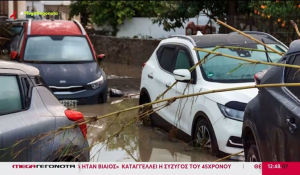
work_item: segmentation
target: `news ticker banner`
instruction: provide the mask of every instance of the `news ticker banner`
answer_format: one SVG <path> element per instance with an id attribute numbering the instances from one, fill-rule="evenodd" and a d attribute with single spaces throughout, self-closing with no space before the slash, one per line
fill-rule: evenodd
<path id="1" fill-rule="evenodd" d="M 284 175 L 299 175 L 300 162 L 265 162 L 261 163 L 231 162 L 216 163 L 214 162 L 185 163 L 118 163 L 103 163 L 98 162 L 92 163 L 93 162 L 81 163 L 63 163 L 61 162 L 49 163 L 19 162 L 6 162 L 0 163 L 1 173 L 3 175 L 18 174 L 27 175 L 58 175 L 62 174 L 71 175 L 99 175 L 99 173 L 119 174 L 138 175 L 145 175 L 155 173 L 155 175 L 163 174 L 164 175 L 171 173 L 186 173 L 184 174 L 193 173 L 199 173 L 207 175 L 214 175 L 218 173 L 225 175 L 229 174 L 232 175 Z"/>

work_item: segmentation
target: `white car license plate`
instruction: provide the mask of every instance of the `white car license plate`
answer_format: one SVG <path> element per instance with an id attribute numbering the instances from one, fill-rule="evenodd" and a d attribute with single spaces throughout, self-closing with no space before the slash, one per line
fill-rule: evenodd
<path id="1" fill-rule="evenodd" d="M 69 107 L 76 107 L 77 106 L 77 102 L 79 101 L 75 100 L 60 100 L 60 104 L 61 102 L 64 106 Z"/>

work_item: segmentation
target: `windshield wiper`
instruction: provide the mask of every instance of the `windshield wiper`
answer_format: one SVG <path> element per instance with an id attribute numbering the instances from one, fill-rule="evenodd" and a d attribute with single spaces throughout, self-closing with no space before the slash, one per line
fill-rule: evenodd
<path id="1" fill-rule="evenodd" d="M 264 46 L 265 51 L 267 60 L 268 62 L 272 62 L 272 61 L 269 56 L 266 46 Z M 264 40 L 262 38 L 262 42 L 265 44 Z"/>

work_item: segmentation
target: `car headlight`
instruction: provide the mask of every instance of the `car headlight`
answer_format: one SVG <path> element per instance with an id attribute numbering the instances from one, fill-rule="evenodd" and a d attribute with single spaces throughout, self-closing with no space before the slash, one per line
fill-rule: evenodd
<path id="1" fill-rule="evenodd" d="M 240 111 L 235 109 L 229 108 L 223 105 L 219 104 L 218 105 L 218 106 L 221 112 L 225 117 L 237 120 L 242 121 L 244 116 L 244 111 Z"/>
<path id="2" fill-rule="evenodd" d="M 101 74 L 100 78 L 92 82 L 88 83 L 88 85 L 90 85 L 93 89 L 97 89 L 98 88 L 104 83 L 104 79 L 102 75 Z"/>

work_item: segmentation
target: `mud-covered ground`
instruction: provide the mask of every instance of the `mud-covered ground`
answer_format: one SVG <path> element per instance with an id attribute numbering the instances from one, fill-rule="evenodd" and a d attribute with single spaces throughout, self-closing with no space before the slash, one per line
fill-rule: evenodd
<path id="1" fill-rule="evenodd" d="M 102 162 L 124 162 L 128 161 L 159 162 L 172 162 L 179 161 L 184 162 L 197 161 L 204 162 L 217 160 L 218 158 L 211 155 L 206 151 L 197 149 L 175 139 L 169 137 L 168 133 L 158 128 L 153 129 L 149 127 L 132 124 L 127 127 L 123 130 L 122 127 L 132 121 L 137 115 L 137 110 L 124 113 L 117 117 L 110 117 L 89 125 L 88 138 L 90 145 L 94 145 L 91 151 L 91 161 Z M 141 70 L 142 67 L 137 67 L 125 65 L 109 63 L 104 63 L 103 66 L 105 71 L 108 76 L 108 83 L 110 88 L 115 88 L 120 90 L 127 94 L 133 94 L 139 92 Z M 87 117 L 98 115 L 99 116 L 138 105 L 138 98 L 131 98 L 127 99 L 117 98 L 109 98 L 106 104 L 89 105 L 79 106 L 76 109 L 80 111 Z M 121 130 L 123 131 L 118 137 L 114 137 L 115 134 Z M 105 139 L 110 138 L 108 142 Z M 228 162 L 233 160 L 224 160 Z"/>

